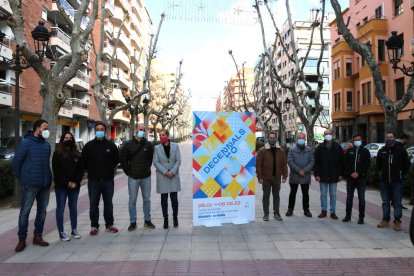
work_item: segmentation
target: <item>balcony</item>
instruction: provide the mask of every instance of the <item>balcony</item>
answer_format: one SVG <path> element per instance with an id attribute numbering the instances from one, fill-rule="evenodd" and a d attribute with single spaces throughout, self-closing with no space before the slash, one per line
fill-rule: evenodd
<path id="1" fill-rule="evenodd" d="M 112 45 L 107 41 L 104 42 L 103 56 L 104 58 L 111 59 L 114 50 Z"/>
<path id="2" fill-rule="evenodd" d="M 8 60 L 11 60 L 13 57 L 13 51 L 10 44 L 10 40 L 9 40 L 5 38 L 3 42 L 2 44 L 1 42 L 1 49 L 0 56 Z"/>
<path id="3" fill-rule="evenodd" d="M 125 97 L 124 97 L 121 89 L 114 86 L 115 87 L 110 88 L 108 92 L 109 92 L 109 102 L 117 105 L 121 105 L 126 104 L 126 102 Z"/>
<path id="4" fill-rule="evenodd" d="M 61 107 L 58 114 L 60 116 L 68 118 L 73 118 L 72 101 L 68 99 L 67 99 L 63 105 Z"/>
<path id="5" fill-rule="evenodd" d="M 131 11 L 131 6 L 129 2 L 129 0 L 119 0 L 121 4 L 124 9 L 124 10 Z"/>
<path id="6" fill-rule="evenodd" d="M 125 49 L 131 49 L 131 45 L 130 38 L 126 35 L 124 30 L 123 30 L 118 27 L 114 27 L 113 32 L 113 38 L 116 39 L 118 38 L 118 35 L 121 30 L 121 33 L 119 37 L 119 45 L 123 45 Z"/>
<path id="7" fill-rule="evenodd" d="M 109 18 L 113 24 L 118 26 L 121 25 L 124 17 L 124 13 L 122 9 L 123 8 L 117 7 L 115 5 L 113 16 Z"/>
<path id="8" fill-rule="evenodd" d="M 88 91 L 89 89 L 89 76 L 78 70 L 75 77 L 70 80 L 66 85 L 74 89 L 74 90 L 83 91 Z"/>
<path id="9" fill-rule="evenodd" d="M 112 23 L 107 19 L 105 20 L 104 29 L 105 31 L 108 36 L 108 37 L 112 39 L 113 37 L 113 33 L 114 27 Z"/>
<path id="10" fill-rule="evenodd" d="M 110 17 L 114 15 L 115 11 L 115 6 L 114 2 L 116 1 L 113 0 L 110 0 L 106 1 L 105 5 L 105 9 L 106 17 Z"/>
<path id="11" fill-rule="evenodd" d="M 83 117 L 88 118 L 89 116 L 89 103 L 84 102 L 77 98 L 71 98 L 67 100 L 71 100 L 72 104 L 72 108 L 73 116 L 76 117 Z"/>
<path id="12" fill-rule="evenodd" d="M 365 37 L 370 33 L 373 32 L 377 33 L 378 32 L 387 32 L 388 30 L 388 23 L 386 17 L 378 18 L 375 16 L 373 16 L 366 21 L 362 22 L 364 23 L 358 28 L 358 35 L 357 39 L 359 39 Z"/>
<path id="13" fill-rule="evenodd" d="M 125 123 L 130 123 L 130 113 L 128 111 L 124 110 L 122 111 L 118 111 L 120 112 L 116 113 L 113 119 L 115 121 L 119 121 Z"/>
<path id="14" fill-rule="evenodd" d="M 71 52 L 70 42 L 71 38 L 70 35 L 67 34 L 59 28 L 57 27 L 52 27 L 51 30 L 51 34 L 50 45 L 53 46 L 60 48 L 65 54 Z"/>
<path id="15" fill-rule="evenodd" d="M 73 23 L 74 21 L 74 16 L 77 10 L 67 1 L 65 0 L 59 0 L 61 5 L 64 9 L 66 13 L 66 15 L 70 18 Z M 59 23 L 61 24 L 65 24 L 65 19 L 61 14 L 59 10 L 57 5 L 56 0 L 52 0 L 52 5 L 51 14 L 55 16 L 55 20 Z M 83 16 L 81 22 L 81 29 L 84 31 L 89 21 L 89 19 L 87 16 Z"/>
<path id="16" fill-rule="evenodd" d="M 129 66 L 130 64 L 129 59 L 125 52 L 122 50 L 118 48 L 116 51 L 116 55 L 113 61 L 113 66 L 117 67 L 123 70 L 129 70 Z"/>
<path id="17" fill-rule="evenodd" d="M 10 84 L 2 81 L 0 83 L 0 106 L 6 106 L 11 107 L 12 105 L 12 96 L 10 86 Z"/>

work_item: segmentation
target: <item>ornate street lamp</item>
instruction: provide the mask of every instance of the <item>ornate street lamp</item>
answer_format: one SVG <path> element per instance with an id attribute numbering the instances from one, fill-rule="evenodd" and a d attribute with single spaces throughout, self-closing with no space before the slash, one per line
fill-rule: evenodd
<path id="1" fill-rule="evenodd" d="M 403 72 L 406 76 L 413 76 L 413 74 L 414 62 L 411 62 L 411 66 L 407 68 L 404 64 L 402 68 L 398 66 L 398 64 L 401 60 L 402 49 L 403 47 L 404 41 L 401 37 L 397 35 L 397 31 L 392 31 L 391 36 L 385 43 L 387 47 L 388 52 L 389 60 L 395 73 L 397 69 L 398 69 Z"/>
<path id="2" fill-rule="evenodd" d="M 16 46 L 15 52 L 11 60 L 4 58 L 0 61 L 0 68 L 3 68 L 11 70 L 15 72 L 15 113 L 14 111 L 15 121 L 14 125 L 15 127 L 15 148 L 16 150 L 19 143 L 20 133 L 20 74 L 26 69 L 30 68 L 34 64 L 31 64 L 26 60 L 22 54 L 21 49 L 19 43 Z M 50 36 L 48 29 L 44 26 L 44 22 L 39 22 L 39 24 L 32 32 L 32 37 L 34 40 L 36 54 L 37 54 L 39 58 L 39 62 L 42 62 L 45 55 L 49 40 Z M 13 205 L 17 207 L 20 205 L 20 200 L 19 185 L 16 178 L 15 180 L 14 189 L 14 195 Z M 0 50 L 4 39 L 6 35 L 0 30 Z"/>

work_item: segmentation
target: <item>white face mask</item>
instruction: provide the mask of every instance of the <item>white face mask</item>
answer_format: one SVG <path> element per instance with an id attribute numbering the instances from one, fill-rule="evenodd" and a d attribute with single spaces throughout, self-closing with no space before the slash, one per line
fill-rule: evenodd
<path id="1" fill-rule="evenodd" d="M 328 134 L 324 136 L 325 140 L 327 141 L 331 141 L 333 137 L 331 134 Z"/>
<path id="2" fill-rule="evenodd" d="M 41 134 L 44 139 L 48 139 L 50 135 L 50 131 L 46 129 L 47 130 L 43 130 L 41 133 Z"/>

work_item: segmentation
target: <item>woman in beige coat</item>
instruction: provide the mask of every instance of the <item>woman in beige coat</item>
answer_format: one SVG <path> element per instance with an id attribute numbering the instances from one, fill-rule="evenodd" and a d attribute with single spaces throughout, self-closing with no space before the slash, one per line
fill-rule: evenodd
<path id="1" fill-rule="evenodd" d="M 164 229 L 168 229 L 168 193 L 170 196 L 173 212 L 173 223 L 174 227 L 178 227 L 178 203 L 177 192 L 181 191 L 179 172 L 179 168 L 181 163 L 181 158 L 179 148 L 177 144 L 169 140 L 169 130 L 161 130 L 159 134 L 161 144 L 155 146 L 153 162 L 156 168 L 156 177 L 157 193 L 161 193 L 161 204 L 164 220 Z"/>

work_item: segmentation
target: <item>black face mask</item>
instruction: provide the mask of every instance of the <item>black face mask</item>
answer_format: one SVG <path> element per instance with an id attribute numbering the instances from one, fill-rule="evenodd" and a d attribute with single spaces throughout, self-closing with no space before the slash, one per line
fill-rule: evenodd
<path id="1" fill-rule="evenodd" d="M 387 147 L 388 146 L 389 147 L 394 145 L 395 143 L 395 139 L 385 139 L 385 143 Z"/>
<path id="2" fill-rule="evenodd" d="M 74 141 L 72 140 L 65 140 L 67 141 L 63 141 L 64 146 L 69 147 L 70 147 L 74 145 Z"/>

